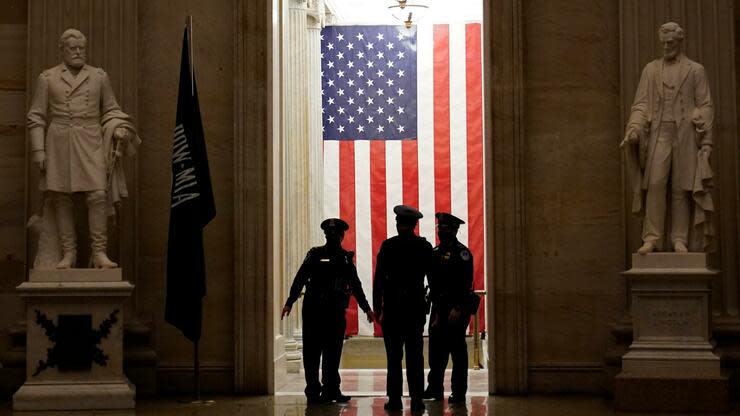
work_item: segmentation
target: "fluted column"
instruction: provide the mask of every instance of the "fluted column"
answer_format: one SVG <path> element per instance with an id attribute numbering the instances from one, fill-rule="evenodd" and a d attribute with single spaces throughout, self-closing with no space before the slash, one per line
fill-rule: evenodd
<path id="1" fill-rule="evenodd" d="M 528 388 L 528 318 L 527 314 L 528 296 L 526 264 L 527 255 L 524 162 L 526 149 L 523 64 L 523 0 L 518 0 L 484 1 L 485 77 L 492 87 L 485 89 L 486 127 L 486 185 L 488 202 L 487 217 L 487 264 L 491 265 L 487 283 L 493 296 L 486 296 L 487 310 L 492 311 L 493 327 L 488 342 L 489 352 L 489 393 L 494 394 L 524 394 Z"/>
<path id="2" fill-rule="evenodd" d="M 307 82 L 308 155 L 309 159 L 309 230 L 309 238 L 312 245 L 318 245 L 323 244 L 323 234 L 318 226 L 323 216 L 323 150 L 322 115 L 321 108 L 322 104 L 321 89 L 321 30 L 324 26 L 325 14 L 324 0 L 309 0 L 308 23 L 306 44 L 307 48 L 307 65 L 305 73 Z"/>
<path id="3" fill-rule="evenodd" d="M 284 146 L 283 151 L 285 187 L 284 202 L 284 228 L 286 246 L 285 257 L 285 288 L 289 288 L 293 277 L 310 246 L 308 230 L 316 224 L 310 224 L 309 194 L 308 119 L 307 115 L 308 93 L 306 77 L 307 61 L 307 0 L 288 0 L 288 18 L 285 43 L 287 55 L 284 69 L 286 102 L 285 107 Z M 286 350 L 289 373 L 300 371 L 301 355 L 294 334 L 296 323 L 296 316 L 292 316 L 285 323 Z"/>
<path id="4" fill-rule="evenodd" d="M 233 0 L 235 22 L 234 31 L 234 265 L 234 392 L 263 395 L 274 393 L 276 357 L 280 354 L 276 329 L 280 321 L 276 314 L 280 311 L 279 287 L 272 279 L 273 274 L 280 273 L 280 266 L 273 263 L 273 256 L 279 256 L 279 250 L 273 251 L 273 243 L 280 237 L 273 235 L 273 224 L 265 220 L 280 215 L 278 197 L 273 197 L 273 192 L 279 192 L 280 186 L 273 183 L 273 165 L 278 146 L 273 139 L 280 129 L 279 120 L 280 113 L 273 106 L 280 102 L 279 77 L 269 70 L 268 62 L 282 62 L 278 44 L 282 37 L 271 23 L 280 20 L 274 7 L 278 0 Z"/>

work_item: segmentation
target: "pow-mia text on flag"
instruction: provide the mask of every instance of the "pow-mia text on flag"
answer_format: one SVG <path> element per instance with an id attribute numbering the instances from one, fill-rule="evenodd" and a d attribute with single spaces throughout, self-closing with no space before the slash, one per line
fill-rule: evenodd
<path id="1" fill-rule="evenodd" d="M 192 199 L 197 198 L 200 194 L 196 192 L 198 185 L 197 177 L 195 174 L 195 168 L 192 163 L 192 159 L 188 142 L 183 125 L 179 123 L 175 130 L 175 135 L 173 147 L 172 164 L 173 178 L 174 184 L 171 197 L 171 207 L 175 207 L 182 203 Z"/>

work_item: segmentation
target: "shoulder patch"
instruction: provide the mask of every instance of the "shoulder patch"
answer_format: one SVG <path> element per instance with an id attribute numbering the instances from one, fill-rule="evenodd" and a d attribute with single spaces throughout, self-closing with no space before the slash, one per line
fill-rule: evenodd
<path id="1" fill-rule="evenodd" d="M 460 257 L 465 261 L 471 260 L 470 259 L 471 256 L 469 251 L 467 250 L 462 250 L 460 253 Z"/>

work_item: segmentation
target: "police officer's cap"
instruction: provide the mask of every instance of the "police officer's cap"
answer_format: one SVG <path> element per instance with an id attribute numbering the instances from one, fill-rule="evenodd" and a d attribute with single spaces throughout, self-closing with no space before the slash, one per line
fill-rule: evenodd
<path id="1" fill-rule="evenodd" d="M 341 219 L 337 218 L 328 218 L 321 223 L 321 229 L 325 231 L 332 229 L 340 230 L 341 231 L 345 231 L 349 229 L 349 225 Z"/>
<path id="2" fill-rule="evenodd" d="M 406 205 L 396 205 L 393 210 L 397 217 L 419 220 L 417 219 L 423 218 L 423 214 L 413 207 Z"/>
<path id="3" fill-rule="evenodd" d="M 465 224 L 465 221 L 449 213 L 445 212 L 438 212 L 434 215 L 437 218 L 438 224 L 442 224 L 452 226 L 458 227 L 462 224 Z"/>

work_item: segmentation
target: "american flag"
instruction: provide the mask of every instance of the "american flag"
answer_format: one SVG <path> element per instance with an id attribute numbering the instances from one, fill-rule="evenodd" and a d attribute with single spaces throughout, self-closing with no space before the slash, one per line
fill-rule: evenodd
<path id="1" fill-rule="evenodd" d="M 343 243 L 346 250 L 355 250 L 358 272 L 367 296 L 371 297 L 375 258 L 382 241 L 396 234 L 393 207 L 399 203 L 418 207 L 425 217 L 420 220 L 419 234 L 436 246 L 434 212 L 448 211 L 466 221 L 460 228 L 458 239 L 470 248 L 475 260 L 475 289 L 484 289 L 484 212 L 481 29 L 480 23 L 414 26 L 410 30 L 402 26 L 330 26 L 323 29 L 321 37 L 322 111 L 324 147 L 324 204 L 326 217 L 339 217 L 351 224 Z M 380 335 L 380 328 L 358 318 L 356 302 L 352 299 L 347 318 L 347 335 Z M 479 313 L 483 330 L 485 313 Z"/>

